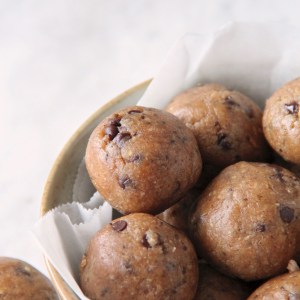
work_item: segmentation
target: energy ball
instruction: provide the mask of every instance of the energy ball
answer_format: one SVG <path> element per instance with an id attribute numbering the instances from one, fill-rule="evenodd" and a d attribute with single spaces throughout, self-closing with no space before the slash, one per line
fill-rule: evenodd
<path id="1" fill-rule="evenodd" d="M 60 300 L 50 280 L 46 277 L 39 271 L 29 264 L 25 262 L 18 259 L 7 257 L 0 257 L 0 299 L 8 300 L 12 299 L 33 300 Z"/>
<path id="2" fill-rule="evenodd" d="M 198 287 L 196 295 L 194 299 L 195 300 L 245 300 L 250 295 L 251 291 L 247 284 L 241 281 L 231 278 L 230 278 L 215 270 L 208 265 L 204 263 L 200 263 L 199 266 L 200 273 Z"/>
<path id="3" fill-rule="evenodd" d="M 300 78 L 298 78 L 286 84 L 275 92 L 266 102 L 266 105 L 263 116 L 263 128 L 266 138 L 273 149 L 286 160 L 296 164 L 300 164 L 300 119 L 299 121 L 300 111 L 299 107 L 300 103 Z"/>
<path id="4" fill-rule="evenodd" d="M 300 179 L 289 171 L 279 166 L 262 163 L 239 162 L 224 169 L 212 182 L 200 196 L 190 221 L 191 230 L 199 255 L 225 274 L 247 281 L 252 281 L 271 277 L 284 272 L 290 259 L 299 257 L 300 228 L 299 224 L 300 192 Z"/>
<path id="5" fill-rule="evenodd" d="M 230 90 L 219 84 L 208 84 L 203 86 L 197 86 L 187 90 L 175 97 L 166 108 L 167 111 L 173 114 L 177 117 L 188 127 L 192 130 L 197 140 L 204 164 L 211 164 L 222 168 L 239 161 L 265 161 L 268 160 L 269 150 L 262 131 L 262 113 L 258 106 L 249 98 L 238 91 Z"/>
<path id="6" fill-rule="evenodd" d="M 188 227 L 189 215 L 191 211 L 192 206 L 195 202 L 196 199 L 199 193 L 195 190 L 191 190 L 178 202 L 166 210 L 156 216 L 157 217 L 162 220 L 171 225 L 183 231 L 188 234 Z"/>
<path id="7" fill-rule="evenodd" d="M 83 292 L 92 300 L 101 299 L 120 299 L 124 300 L 131 299 L 141 300 L 148 299 L 175 299 L 193 299 L 197 289 L 198 277 L 198 267 L 197 256 L 191 242 L 183 233 L 166 223 L 151 215 L 139 213 L 134 213 L 115 220 L 100 230 L 91 240 L 86 253 L 82 260 L 80 281 Z"/>
<path id="8" fill-rule="evenodd" d="M 259 300 L 276 299 L 280 300 L 283 299 L 295 300 L 300 299 L 300 273 L 299 268 L 297 271 L 291 272 L 271 279 L 266 282 L 251 294 L 248 300 Z"/>
<path id="9" fill-rule="evenodd" d="M 202 162 L 196 140 L 191 130 L 184 125 L 179 119 L 167 112 L 158 109 L 135 106 L 123 109 L 111 115 L 102 121 L 93 132 L 89 140 L 86 152 L 86 166 L 91 179 L 95 187 L 114 208 L 125 214 L 135 212 L 158 213 L 178 202 L 197 181 L 200 175 L 202 167 Z"/>

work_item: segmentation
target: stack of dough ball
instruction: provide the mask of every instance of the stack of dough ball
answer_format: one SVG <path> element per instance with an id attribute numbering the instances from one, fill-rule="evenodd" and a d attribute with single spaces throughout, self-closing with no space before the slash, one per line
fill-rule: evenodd
<path id="1" fill-rule="evenodd" d="M 239 161 L 267 161 L 269 152 L 267 144 L 263 135 L 261 121 L 262 117 L 262 113 L 258 106 L 250 99 L 238 91 L 228 90 L 224 86 L 217 84 L 206 84 L 208 85 L 194 87 L 176 96 L 166 108 L 167 111 L 175 115 L 188 127 L 192 130 L 197 140 L 204 164 L 208 164 L 222 168 Z"/>
<path id="2" fill-rule="evenodd" d="M 56 292 L 49 279 L 31 265 L 23 261 L 14 258 L 4 257 L 0 257 L 0 299 L 9 300 L 15 299 L 30 300 L 39 300 L 43 299 L 52 300 L 60 300 Z"/>
<path id="3" fill-rule="evenodd" d="M 256 290 L 252 293 L 248 300 L 260 300 L 277 299 L 279 300 L 284 299 L 295 300 L 300 299 L 300 272 L 298 267 L 297 269 L 288 273 L 271 279 L 266 282 L 262 285 Z"/>
<path id="4" fill-rule="evenodd" d="M 112 206 L 119 211 L 126 214 L 135 212 L 158 213 L 171 206 L 184 196 L 189 189 L 194 186 L 200 175 L 202 167 L 202 162 L 196 140 L 191 130 L 184 125 L 179 119 L 167 112 L 152 108 L 134 106 L 123 109 L 111 115 L 102 121 L 93 132 L 88 143 L 86 154 L 86 166 L 91 179 L 95 187 Z"/>
<path id="5" fill-rule="evenodd" d="M 239 162 L 224 169 L 211 183 L 199 198 L 197 205 L 191 217 L 191 230 L 199 255 L 225 274 L 248 281 L 264 279 L 284 272 L 289 260 L 299 257 L 300 244 L 299 225 L 300 191 L 300 179 L 289 171 L 279 166 L 262 163 Z"/>
<path id="6" fill-rule="evenodd" d="M 81 286 L 84 293 L 91 299 L 137 299 L 153 299 L 192 300 L 196 292 L 198 280 L 198 267 L 197 256 L 193 246 L 187 237 L 180 231 L 151 215 L 139 213 L 134 213 L 115 220 L 100 230 L 91 240 L 86 253 L 81 262 Z"/>
<path id="7" fill-rule="evenodd" d="M 204 263 L 199 263 L 199 269 L 201 273 L 199 277 L 198 289 L 194 300 L 243 300 L 247 298 L 250 294 L 250 288 L 244 282 L 231 278 L 227 277 L 221 273 L 215 270 L 208 265 Z"/>
<path id="8" fill-rule="evenodd" d="M 275 92 L 267 101 L 263 117 L 263 128 L 266 138 L 273 149 L 286 160 L 296 164 L 300 164 L 300 119 L 299 121 L 300 111 L 299 107 L 300 103 L 300 77 L 286 84 Z"/>

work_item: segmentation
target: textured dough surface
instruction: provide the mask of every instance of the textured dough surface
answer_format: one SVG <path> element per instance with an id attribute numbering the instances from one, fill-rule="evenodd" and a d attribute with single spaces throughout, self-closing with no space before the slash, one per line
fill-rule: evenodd
<path id="1" fill-rule="evenodd" d="M 298 78 L 286 84 L 275 92 L 266 102 L 263 118 L 263 129 L 267 140 L 275 151 L 286 160 L 300 165 L 300 111 L 299 107 L 300 103 L 300 78 Z"/>
<path id="2" fill-rule="evenodd" d="M 252 293 L 248 300 L 295 300 L 300 299 L 300 271 L 299 271 L 288 274 L 285 274 L 274 278 L 269 280 Z"/>
<path id="3" fill-rule="evenodd" d="M 224 273 L 248 281 L 267 278 L 284 272 L 289 260 L 299 256 L 299 227 L 300 191 L 300 183 L 299 178 L 289 171 L 279 166 L 261 163 L 255 163 L 239 162 L 224 169 L 212 182 L 200 197 L 191 219 L 191 231 L 200 256 L 207 260 L 213 265 Z"/>
<path id="4" fill-rule="evenodd" d="M 6 257 L 0 257 L 0 300 L 10 300 L 14 299 L 27 300 L 60 300 L 53 286 L 49 279 L 31 265 L 23 261 L 17 259 Z"/>
<path id="5" fill-rule="evenodd" d="M 246 300 L 250 293 L 250 289 L 245 283 L 235 279 L 227 277 L 221 273 L 215 270 L 208 265 L 204 263 L 200 263 L 199 268 L 201 271 L 199 278 L 199 282 L 197 292 L 194 300 Z"/>
<path id="6" fill-rule="evenodd" d="M 93 132 L 88 143 L 86 154 L 86 163 L 89 174 L 93 183 L 97 189 L 112 206 L 123 213 L 139 212 L 158 213 L 176 203 L 197 181 L 201 173 L 202 163 L 196 140 L 191 130 L 170 113 L 156 109 L 135 106 L 124 109 L 104 119 Z"/>
<path id="7" fill-rule="evenodd" d="M 268 147 L 262 132 L 262 113 L 258 106 L 248 97 L 237 91 L 227 89 L 223 86 L 218 84 L 209 84 L 202 86 L 198 86 L 191 88 L 175 97 L 165 109 L 178 117 L 185 125 L 191 129 L 196 137 L 203 161 L 205 163 L 211 164 L 220 167 L 225 167 L 238 161 L 264 161 L 268 159 Z"/>
<path id="8" fill-rule="evenodd" d="M 198 268 L 197 257 L 192 244 L 182 232 L 153 216 L 147 214 L 135 213 L 115 220 L 99 231 L 90 242 L 88 249 L 81 263 L 81 287 L 85 294 L 92 299 L 155 299 L 170 300 L 193 299 L 196 292 L 198 280 Z"/>

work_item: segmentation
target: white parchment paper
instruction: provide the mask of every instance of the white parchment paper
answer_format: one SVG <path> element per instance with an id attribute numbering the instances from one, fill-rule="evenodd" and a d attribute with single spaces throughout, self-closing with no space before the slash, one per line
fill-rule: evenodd
<path id="1" fill-rule="evenodd" d="M 233 23 L 225 26 L 213 34 L 207 35 L 188 34 L 179 39 L 169 53 L 160 70 L 153 80 L 138 104 L 144 106 L 163 108 L 179 92 L 198 83 L 218 82 L 230 88 L 239 90 L 249 96 L 263 108 L 265 100 L 279 87 L 288 81 L 300 76 L 300 37 L 294 29 L 282 23 L 263 24 L 243 23 Z M 73 203 L 61 206 L 46 214 L 35 226 L 33 231 L 46 256 L 80 299 L 86 299 L 82 293 L 78 284 L 79 270 L 80 261 L 89 240 L 98 230 L 111 221 L 112 209 L 98 194 L 92 197 L 94 190 L 87 175 L 83 160 L 73 188 Z"/>

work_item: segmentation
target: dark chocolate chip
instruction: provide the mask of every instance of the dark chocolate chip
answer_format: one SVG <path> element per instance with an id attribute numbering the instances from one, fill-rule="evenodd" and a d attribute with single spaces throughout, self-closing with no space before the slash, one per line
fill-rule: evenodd
<path id="1" fill-rule="evenodd" d="M 119 181 L 118 182 L 121 188 L 124 189 L 127 187 L 131 186 L 132 185 L 132 181 L 128 176 L 124 176 L 124 177 L 119 178 Z"/>
<path id="2" fill-rule="evenodd" d="M 284 183 L 285 181 L 283 177 L 282 171 L 278 168 L 274 168 L 275 174 L 271 175 L 270 178 L 273 179 L 277 179 L 281 182 Z"/>
<path id="3" fill-rule="evenodd" d="M 123 146 L 125 142 L 131 139 L 131 134 L 128 132 L 122 132 L 118 134 L 115 139 L 116 143 L 120 146 Z"/>
<path id="4" fill-rule="evenodd" d="M 142 157 L 140 154 L 136 154 L 127 160 L 129 161 L 127 162 L 134 162 L 139 161 L 143 158 Z"/>
<path id="5" fill-rule="evenodd" d="M 228 95 L 230 96 L 226 96 L 225 99 L 225 104 L 229 106 L 235 106 L 239 107 L 240 105 L 236 102 L 234 101 L 232 96 Z"/>
<path id="6" fill-rule="evenodd" d="M 137 109 L 133 109 L 133 110 L 128 111 L 128 115 L 129 114 L 141 113 L 142 111 Z"/>
<path id="7" fill-rule="evenodd" d="M 113 125 L 119 127 L 117 126 L 121 126 L 120 120 L 121 122 L 121 117 L 117 115 L 117 116 L 114 117 L 116 118 L 111 119 L 109 122 L 110 125 Z"/>
<path id="8" fill-rule="evenodd" d="M 279 211 L 281 220 L 286 223 L 291 223 L 294 218 L 294 209 L 291 208 L 286 206 L 282 206 Z"/>
<path id="9" fill-rule="evenodd" d="M 284 105 L 285 109 L 287 110 L 289 114 L 297 114 L 299 110 L 299 104 L 295 101 L 292 102 Z"/>
<path id="10" fill-rule="evenodd" d="M 118 220 L 120 221 L 117 221 L 113 223 L 111 223 L 112 228 L 116 231 L 119 232 L 120 232 L 126 229 L 127 225 L 127 222 L 123 220 Z"/>
<path id="11" fill-rule="evenodd" d="M 256 229 L 257 232 L 265 232 L 266 230 L 266 225 L 264 224 L 257 224 Z"/>
<path id="12" fill-rule="evenodd" d="M 175 184 L 175 188 L 173 193 L 177 193 L 180 189 L 181 184 L 180 181 L 177 180 Z"/>
<path id="13" fill-rule="evenodd" d="M 228 135 L 224 133 L 220 132 L 217 135 L 217 143 L 222 149 L 226 151 L 231 149 L 232 147 L 231 143 L 232 142 L 228 141 Z"/>
<path id="14" fill-rule="evenodd" d="M 116 125 L 110 124 L 112 125 L 108 125 L 105 129 L 105 133 L 107 136 L 108 134 L 109 140 L 113 140 L 117 135 L 119 133 L 118 128 Z"/>
<path id="15" fill-rule="evenodd" d="M 148 249 L 148 248 L 152 248 L 151 247 L 147 239 L 147 235 L 145 233 L 143 237 L 142 238 L 142 242 L 141 240 L 142 245 Z"/>

